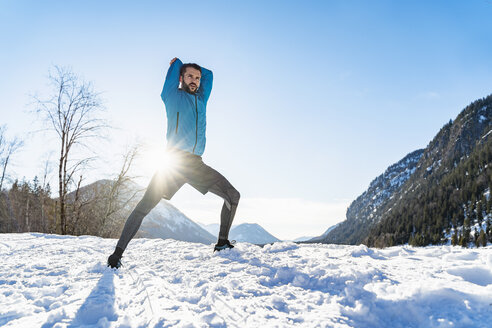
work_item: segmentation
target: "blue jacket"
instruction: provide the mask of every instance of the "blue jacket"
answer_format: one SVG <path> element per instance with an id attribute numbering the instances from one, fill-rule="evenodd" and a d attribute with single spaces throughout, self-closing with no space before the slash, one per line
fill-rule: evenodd
<path id="1" fill-rule="evenodd" d="M 206 105 L 212 90 L 213 75 L 211 71 L 201 67 L 201 79 L 199 88 L 195 94 L 191 94 L 179 88 L 179 83 L 180 69 L 183 64 L 178 58 L 169 68 L 161 95 L 161 97 L 165 104 L 167 116 L 167 132 L 166 136 L 169 147 L 177 148 L 193 154 L 201 156 L 204 152 L 206 140 Z"/>

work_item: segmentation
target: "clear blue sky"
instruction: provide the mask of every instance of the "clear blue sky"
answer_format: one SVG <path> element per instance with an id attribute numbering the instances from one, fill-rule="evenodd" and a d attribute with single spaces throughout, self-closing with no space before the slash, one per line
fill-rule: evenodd
<path id="1" fill-rule="evenodd" d="M 22 136 L 35 129 L 34 116 L 25 112 L 31 108 L 29 94 L 43 93 L 49 68 L 54 64 L 70 66 L 103 93 L 107 109 L 106 116 L 116 129 L 109 131 L 111 139 L 94 150 L 102 156 L 98 168 L 89 173 L 88 182 L 114 172 L 124 145 L 136 140 L 164 145 L 166 122 L 160 92 L 170 59 L 176 56 L 187 62 L 195 62 L 214 71 L 214 87 L 208 106 L 207 146 L 204 161 L 221 171 L 241 191 L 243 208 L 238 212 L 237 223 L 256 221 L 281 239 L 320 234 L 332 224 L 344 219 L 345 209 L 385 168 L 417 148 L 424 148 L 441 127 L 471 102 L 492 93 L 492 1 L 187 1 L 110 1 L 0 1 L 0 68 L 0 124 L 7 124 L 9 134 Z M 190 188 L 185 188 L 171 201 L 193 219 L 206 223 L 218 222 L 221 201 L 212 195 L 202 196 Z M 17 158 L 12 174 L 30 179 L 41 172 L 40 163 L 47 152 L 56 147 L 53 139 L 26 136 L 26 145 Z M 143 180 L 145 185 L 150 173 L 142 168 Z"/>

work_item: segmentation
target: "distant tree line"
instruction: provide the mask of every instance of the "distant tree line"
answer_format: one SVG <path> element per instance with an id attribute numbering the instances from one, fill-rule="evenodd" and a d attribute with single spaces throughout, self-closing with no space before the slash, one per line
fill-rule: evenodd
<path id="1" fill-rule="evenodd" d="M 36 176 L 33 181 L 29 182 L 16 180 L 8 191 L 3 190 L 0 194 L 0 232 L 15 232 L 36 231 L 50 233 L 54 233 L 54 225 L 55 203 L 50 197 L 50 185 L 42 186 Z"/>
<path id="2" fill-rule="evenodd" d="M 70 200 L 66 203 L 67 227 L 66 234 L 77 235 L 92 235 L 110 238 L 119 237 L 124 220 L 128 216 L 130 207 L 125 205 L 132 201 L 131 192 L 120 200 L 114 198 L 114 190 L 120 188 L 116 185 L 116 181 L 106 180 L 83 188 L 81 194 L 76 198 L 74 194 L 70 194 Z M 57 231 L 56 223 L 59 219 L 59 201 L 50 197 L 50 185 L 44 187 L 39 184 L 37 177 L 32 181 L 15 181 L 9 191 L 4 190 L 0 194 L 0 233 L 34 232 L 53 233 Z"/>
<path id="3" fill-rule="evenodd" d="M 137 154 L 137 148 L 133 148 L 125 154 L 121 170 L 114 179 L 101 181 L 82 187 L 78 186 L 75 190 L 67 195 L 65 204 L 66 226 L 65 234 L 76 235 L 91 235 L 109 238 L 118 238 L 122 227 L 133 206 L 138 192 L 128 172 Z M 0 233 L 32 232 L 57 233 L 57 226 L 60 214 L 60 205 L 59 198 L 52 198 L 50 184 L 41 184 L 36 176 L 32 181 L 21 181 L 15 180 L 10 189 L 0 192 Z"/>

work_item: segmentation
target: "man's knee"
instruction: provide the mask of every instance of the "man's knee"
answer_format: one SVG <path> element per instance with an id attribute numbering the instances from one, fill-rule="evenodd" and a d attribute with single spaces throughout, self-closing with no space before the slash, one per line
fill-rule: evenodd
<path id="1" fill-rule="evenodd" d="M 240 193 L 235 189 L 230 189 L 228 193 L 228 195 L 230 199 L 230 203 L 237 206 L 239 202 L 240 198 Z"/>

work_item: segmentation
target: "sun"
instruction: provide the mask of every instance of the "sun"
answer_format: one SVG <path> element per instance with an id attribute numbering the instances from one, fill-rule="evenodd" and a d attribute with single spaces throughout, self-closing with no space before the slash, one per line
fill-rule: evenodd
<path id="1" fill-rule="evenodd" d="M 148 176 L 152 176 L 157 170 L 166 170 L 164 171 L 172 170 L 176 164 L 176 160 L 174 155 L 163 146 L 147 146 L 142 149 L 138 167 L 141 167 L 142 175 Z"/>

